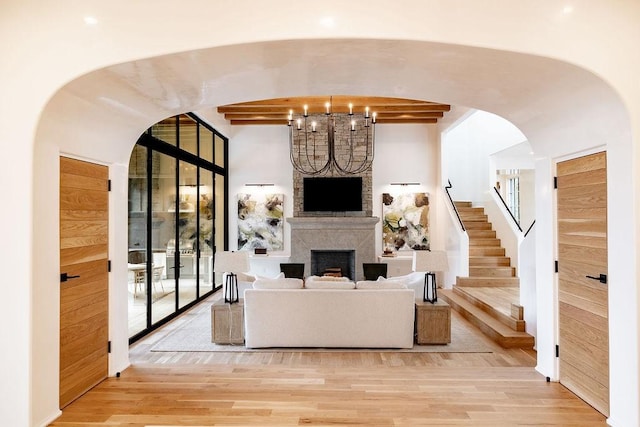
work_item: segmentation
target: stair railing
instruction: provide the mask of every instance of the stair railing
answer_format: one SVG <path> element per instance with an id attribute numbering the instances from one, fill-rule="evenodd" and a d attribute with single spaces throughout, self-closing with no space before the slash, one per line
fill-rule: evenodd
<path id="1" fill-rule="evenodd" d="M 514 223 L 517 227 L 520 232 L 522 233 L 523 231 L 519 223 L 512 212 L 500 193 L 500 192 L 495 186 L 494 189 L 506 210 L 508 211 L 510 216 Z"/>
<path id="2" fill-rule="evenodd" d="M 528 237 L 527 236 L 534 226 L 536 221 L 534 219 L 533 221 L 527 230 L 524 234 L 524 237 Z"/>
<path id="3" fill-rule="evenodd" d="M 448 185 L 444 187 L 445 191 L 447 195 L 459 222 L 461 227 L 462 231 L 466 231 L 465 227 L 458 211 L 455 204 L 449 191 L 450 188 L 452 188 L 452 184 L 450 180 L 448 178 Z"/>

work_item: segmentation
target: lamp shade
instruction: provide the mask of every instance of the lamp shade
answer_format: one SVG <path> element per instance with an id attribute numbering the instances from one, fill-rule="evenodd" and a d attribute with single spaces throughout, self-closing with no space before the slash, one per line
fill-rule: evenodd
<path id="1" fill-rule="evenodd" d="M 414 251 L 413 256 L 412 271 L 416 272 L 439 272 L 448 270 L 448 260 L 446 251 Z"/>
<path id="2" fill-rule="evenodd" d="M 249 263 L 248 253 L 244 251 L 239 251 L 235 252 L 229 251 L 219 251 L 215 253 L 214 264 L 214 271 L 218 273 L 228 272 L 231 273 L 246 272 L 250 270 Z"/>

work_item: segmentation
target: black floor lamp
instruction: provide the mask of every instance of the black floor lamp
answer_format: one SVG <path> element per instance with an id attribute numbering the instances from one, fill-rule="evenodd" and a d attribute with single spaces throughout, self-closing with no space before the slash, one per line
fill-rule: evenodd
<path id="1" fill-rule="evenodd" d="M 412 270 L 415 272 L 425 272 L 424 288 L 423 300 L 428 302 L 435 303 L 437 300 L 437 286 L 435 273 L 448 270 L 447 252 L 443 251 L 414 251 L 413 256 L 413 261 Z"/>
<path id="2" fill-rule="evenodd" d="M 248 253 L 243 251 L 244 252 L 221 251 L 215 253 L 214 266 L 214 271 L 218 273 L 226 273 L 226 277 L 224 281 L 224 302 L 232 304 L 238 302 L 239 300 L 237 277 L 236 272 L 246 272 L 250 269 L 249 264 Z"/>

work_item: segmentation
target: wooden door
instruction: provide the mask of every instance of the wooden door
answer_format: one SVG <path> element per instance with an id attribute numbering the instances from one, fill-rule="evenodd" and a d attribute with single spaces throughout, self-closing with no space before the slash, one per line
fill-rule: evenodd
<path id="1" fill-rule="evenodd" d="M 560 382 L 604 415 L 609 416 L 608 291 L 607 278 L 607 209 L 606 152 L 602 152 L 557 164 L 557 209 L 559 288 L 559 342 Z"/>
<path id="2" fill-rule="evenodd" d="M 60 378 L 59 403 L 61 409 L 107 377 L 108 373 L 108 167 L 62 157 L 60 161 L 60 270 L 61 274 L 60 309 Z"/>

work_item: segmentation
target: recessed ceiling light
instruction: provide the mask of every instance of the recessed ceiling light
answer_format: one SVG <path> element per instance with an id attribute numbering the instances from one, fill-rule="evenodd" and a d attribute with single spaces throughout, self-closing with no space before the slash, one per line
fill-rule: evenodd
<path id="1" fill-rule="evenodd" d="M 92 16 L 85 16 L 84 19 L 85 24 L 88 25 L 96 25 L 98 22 L 97 18 L 96 18 Z"/>
<path id="2" fill-rule="evenodd" d="M 333 17 L 328 16 L 320 19 L 320 24 L 325 27 L 330 28 L 334 27 L 335 25 L 335 21 Z"/>
<path id="3" fill-rule="evenodd" d="M 563 8 L 563 13 L 565 14 L 569 14 L 573 12 L 573 6 L 569 5 L 568 5 Z"/>

